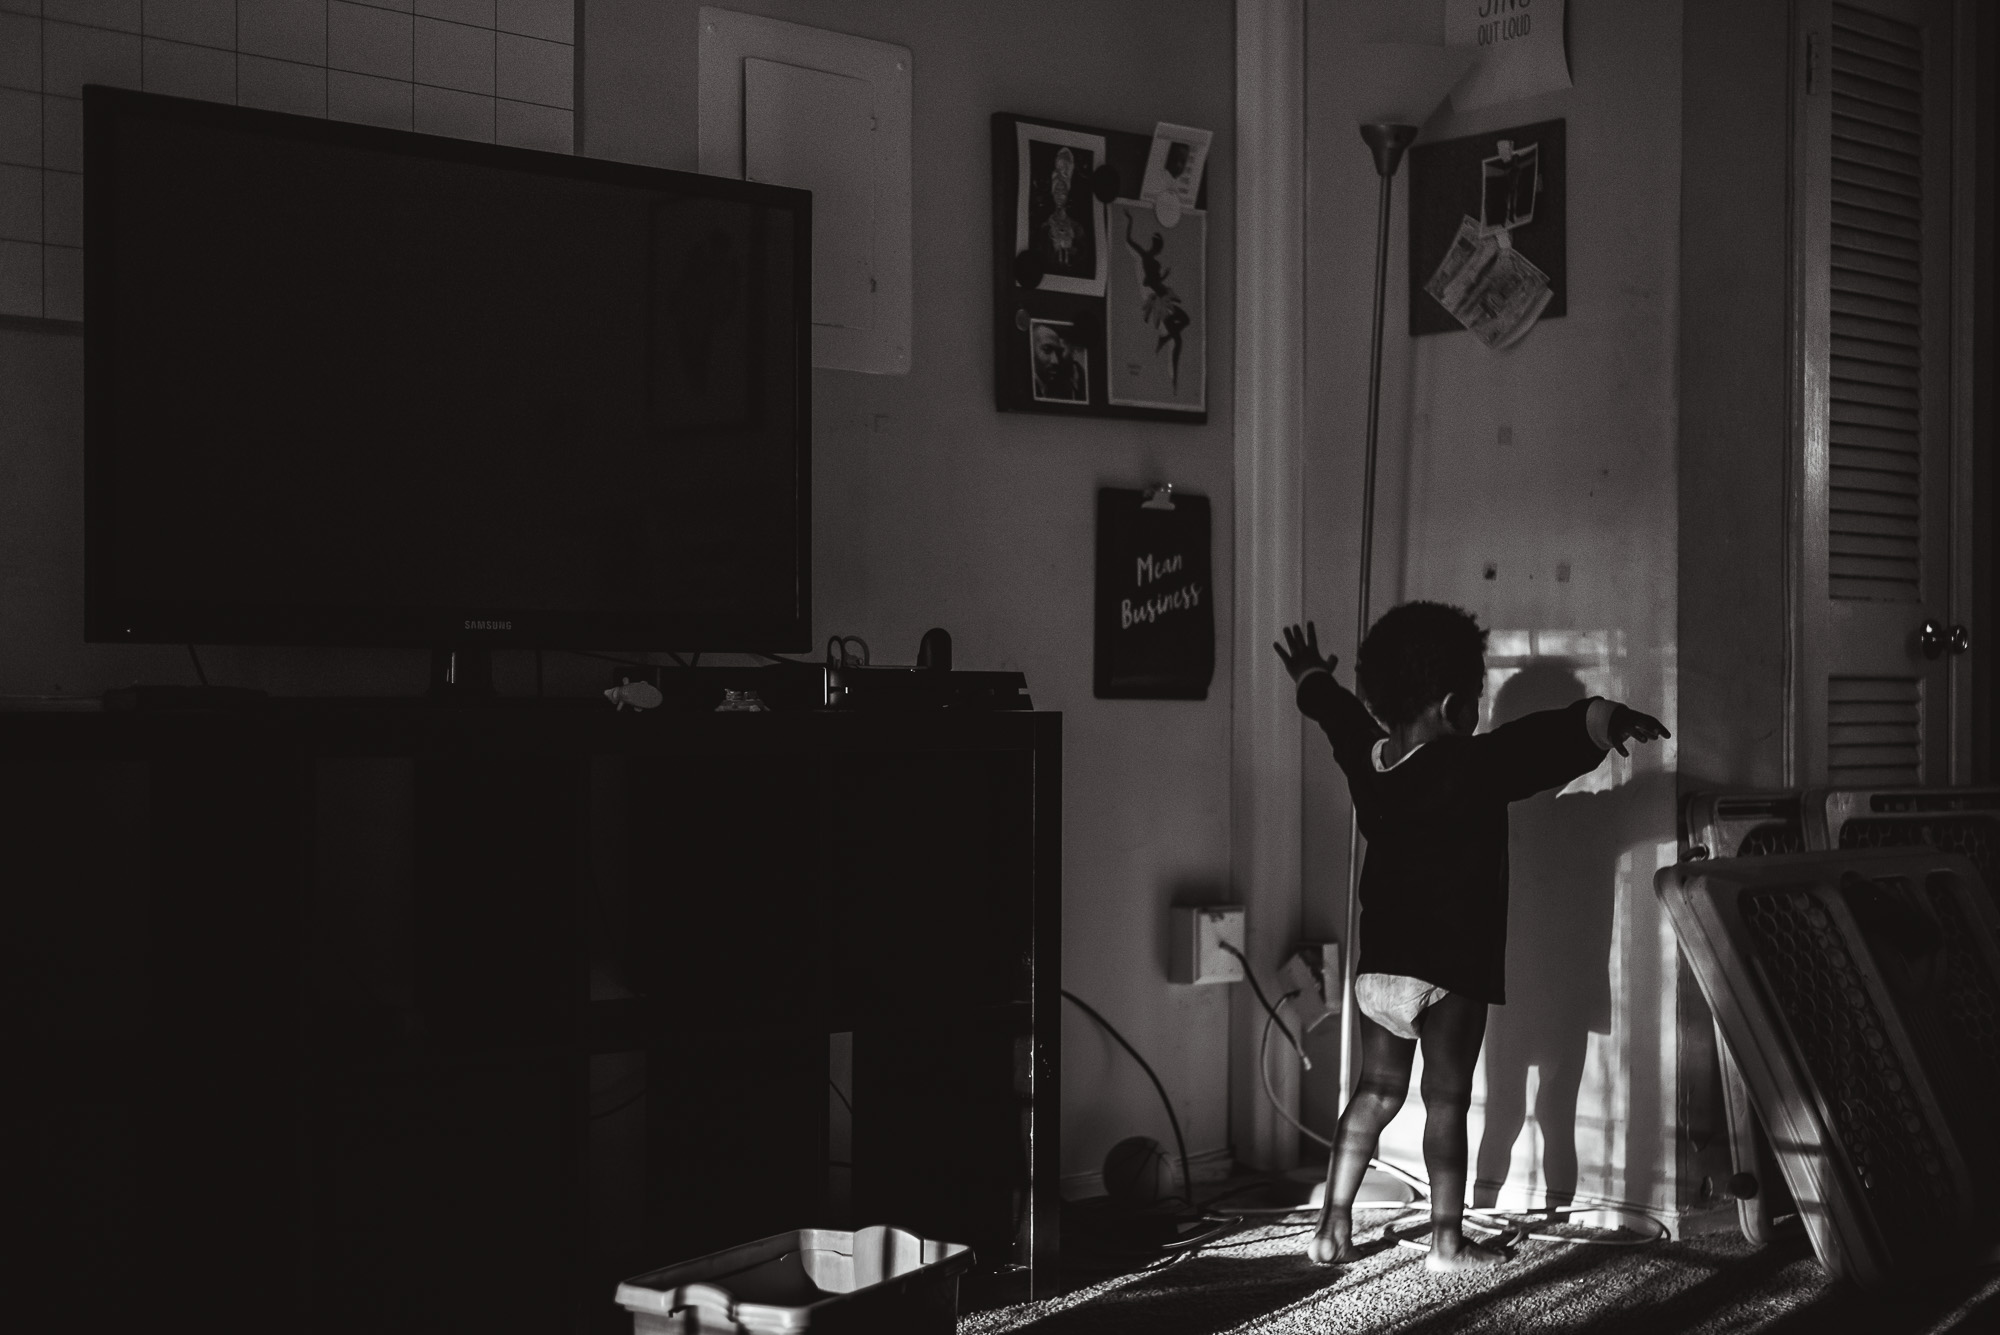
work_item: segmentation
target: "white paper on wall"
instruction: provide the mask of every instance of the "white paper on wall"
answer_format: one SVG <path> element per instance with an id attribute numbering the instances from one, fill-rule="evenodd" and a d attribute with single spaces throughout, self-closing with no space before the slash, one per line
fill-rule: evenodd
<path id="1" fill-rule="evenodd" d="M 910 373 L 912 301 L 911 52 L 905 47 L 703 4 L 698 11 L 698 162 L 703 174 L 756 179 L 813 190 L 813 365 L 879 375 Z"/>
<path id="2" fill-rule="evenodd" d="M 866 331 L 872 328 L 877 284 L 874 269 L 874 88 L 867 80 L 755 58 L 744 59 L 744 178 L 812 191 L 812 320 L 815 325 Z"/>
<path id="3" fill-rule="evenodd" d="M 1212 135 L 1212 131 L 1157 122 L 1138 198 L 1150 202 L 1171 193 L 1181 208 L 1190 209 L 1196 207 Z"/>
<path id="4" fill-rule="evenodd" d="M 1479 52 L 1474 65 L 1452 90 L 1452 104 L 1460 112 L 1572 87 L 1566 58 L 1564 0 L 1446 0 L 1446 44 L 1451 47 L 1469 47 Z"/>

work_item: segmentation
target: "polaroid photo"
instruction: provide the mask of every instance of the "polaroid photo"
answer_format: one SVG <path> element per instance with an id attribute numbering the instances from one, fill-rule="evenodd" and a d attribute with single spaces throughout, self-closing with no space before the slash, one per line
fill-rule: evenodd
<path id="1" fill-rule="evenodd" d="M 1107 401 L 1113 405 L 1205 412 L 1205 260 L 1206 218 L 1204 210 L 1184 210 L 1173 227 L 1164 226 L 1151 203 L 1118 199 L 1111 207 L 1111 245 L 1115 252 L 1107 287 L 1105 381 Z"/>
<path id="2" fill-rule="evenodd" d="M 1035 402 L 1085 405 L 1089 403 L 1089 349 L 1072 321 L 1032 318 L 1028 322 L 1027 336 L 1029 345 L 1032 396 Z"/>
<path id="3" fill-rule="evenodd" d="M 1213 132 L 1161 122 L 1156 124 L 1139 198 L 1150 201 L 1170 193 L 1184 209 L 1193 208 L 1198 198 Z"/>
<path id="4" fill-rule="evenodd" d="M 1018 163 L 1015 253 L 1032 252 L 1043 262 L 1042 290 L 1102 297 L 1105 283 L 1104 206 L 1094 197 L 1094 175 L 1105 160 L 1104 137 L 1025 122 L 1016 123 Z"/>
<path id="5" fill-rule="evenodd" d="M 1518 147 L 1501 140 L 1499 154 L 1481 161 L 1482 179 L 1481 197 L 1482 205 L 1481 232 L 1488 235 L 1532 223 L 1539 188 L 1538 147 L 1534 144 Z"/>

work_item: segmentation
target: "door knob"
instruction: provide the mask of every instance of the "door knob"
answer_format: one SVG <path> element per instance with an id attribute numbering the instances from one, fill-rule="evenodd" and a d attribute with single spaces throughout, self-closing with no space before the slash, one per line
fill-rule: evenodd
<path id="1" fill-rule="evenodd" d="M 1970 647 L 1970 636 L 1968 628 L 1961 624 L 1948 625 L 1934 620 L 1926 620 L 1919 632 L 1919 643 L 1925 657 L 1933 661 L 1947 653 L 1955 655 L 1968 651 Z"/>

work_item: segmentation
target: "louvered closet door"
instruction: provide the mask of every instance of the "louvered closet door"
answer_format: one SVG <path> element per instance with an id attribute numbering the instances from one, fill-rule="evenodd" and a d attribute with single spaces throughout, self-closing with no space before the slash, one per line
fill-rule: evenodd
<path id="1" fill-rule="evenodd" d="M 1821 1 L 1804 7 L 1806 86 L 1799 142 L 1800 340 L 1805 383 L 1800 415 L 1804 447 L 1801 754 L 1804 782 L 1871 786 L 1948 783 L 1952 721 L 1946 675 L 1953 662 L 1924 656 L 1917 634 L 1927 619 L 1950 624 L 1952 494 L 1951 349 L 1951 5 L 1930 0 Z"/>

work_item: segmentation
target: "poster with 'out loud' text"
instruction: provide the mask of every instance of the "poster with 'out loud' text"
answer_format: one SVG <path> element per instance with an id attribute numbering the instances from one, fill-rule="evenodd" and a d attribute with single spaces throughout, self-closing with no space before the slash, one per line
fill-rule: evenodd
<path id="1" fill-rule="evenodd" d="M 1453 47 L 1474 47 L 1479 54 L 1473 66 L 1454 88 L 1451 97 L 1454 109 L 1460 112 L 1571 87 L 1566 55 L 1564 0 L 1446 0 L 1446 45 Z"/>

